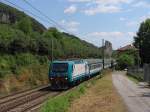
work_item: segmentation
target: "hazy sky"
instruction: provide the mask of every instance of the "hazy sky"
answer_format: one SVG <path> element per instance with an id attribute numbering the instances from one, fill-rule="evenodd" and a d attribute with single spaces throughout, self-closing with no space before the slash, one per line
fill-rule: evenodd
<path id="1" fill-rule="evenodd" d="M 108 40 L 112 42 L 113 46 L 115 49 L 125 45 L 133 42 L 133 37 L 136 33 L 138 31 L 139 25 L 140 23 L 150 16 L 150 0 L 27 0 L 35 7 L 36 7 L 44 13 L 50 18 L 54 20 L 68 31 L 73 33 L 80 37 L 80 38 L 92 43 L 98 46 L 101 46 L 101 43 L 102 39 Z M 32 12 L 36 15 L 40 16 L 45 19 L 44 17 L 37 12 L 24 2 L 24 0 L 8 0 L 10 1 L 21 7 L 26 10 L 28 10 Z M 31 16 L 35 18 L 47 27 L 55 26 L 53 23 L 49 23 L 44 20 L 40 20 L 39 18 L 33 16 Z M 0 0 L 2 2 L 6 3 L 5 0 Z M 27 13 L 30 15 L 32 14 Z"/>

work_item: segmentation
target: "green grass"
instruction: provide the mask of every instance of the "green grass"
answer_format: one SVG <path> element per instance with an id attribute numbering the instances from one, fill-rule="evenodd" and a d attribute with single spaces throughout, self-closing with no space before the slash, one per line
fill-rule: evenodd
<path id="1" fill-rule="evenodd" d="M 145 79 L 142 78 L 144 77 L 142 73 L 127 73 L 127 76 L 129 79 L 137 84 Z"/>
<path id="2" fill-rule="evenodd" d="M 41 112 L 65 112 L 69 109 L 67 108 L 70 107 L 70 105 L 73 100 L 78 98 L 85 93 L 86 89 L 90 87 L 91 85 L 96 84 L 93 82 L 97 81 L 95 80 L 99 78 L 96 77 L 79 85 L 78 87 L 74 88 L 73 89 L 66 92 L 62 95 L 60 95 L 54 98 L 49 98 L 49 100 L 45 103 L 41 109 Z"/>
<path id="3" fill-rule="evenodd" d="M 139 80 L 138 79 L 133 77 L 129 75 L 126 76 L 132 81 L 137 84 L 139 83 Z"/>
<path id="4" fill-rule="evenodd" d="M 98 103 L 103 103 L 101 104 L 105 106 L 100 106 L 99 109 L 103 111 L 103 109 L 107 112 L 126 112 L 125 109 L 124 104 L 123 104 L 121 99 L 120 99 L 119 95 L 117 95 L 113 86 L 111 76 L 108 71 L 107 73 L 106 71 L 108 70 L 102 72 L 104 73 L 103 78 L 102 78 L 98 76 L 93 78 L 88 81 L 86 81 L 78 86 L 79 87 L 73 88 L 73 89 L 66 92 L 58 96 L 53 98 L 49 98 L 47 102 L 42 106 L 41 111 L 42 112 L 66 112 L 70 110 L 71 104 L 79 98 L 85 103 L 93 103 L 91 99 L 89 100 L 91 101 L 87 101 L 83 99 L 82 99 L 88 90 L 93 89 L 90 91 L 93 91 L 93 97 L 96 98 L 95 96 L 99 97 L 102 101 Z M 104 105 L 104 101 L 105 103 L 107 105 Z M 87 108 L 85 107 L 80 107 L 82 108 Z M 94 89 L 91 88 L 95 87 L 94 88 Z M 109 102 L 112 101 L 114 102 Z M 85 109 L 81 109 L 83 110 Z M 82 112 L 81 110 L 80 112 Z M 78 104 L 77 105 L 78 107 Z"/>
<path id="5" fill-rule="evenodd" d="M 114 87 L 112 80 L 112 76 L 111 72 L 106 72 L 104 76 L 100 79 L 99 79 L 94 82 L 95 84 L 91 86 L 91 87 L 87 89 L 85 94 L 79 99 L 77 99 L 71 103 L 71 106 L 67 112 L 127 112 L 126 109 L 126 108 L 122 100 L 118 94 L 118 93 Z"/>

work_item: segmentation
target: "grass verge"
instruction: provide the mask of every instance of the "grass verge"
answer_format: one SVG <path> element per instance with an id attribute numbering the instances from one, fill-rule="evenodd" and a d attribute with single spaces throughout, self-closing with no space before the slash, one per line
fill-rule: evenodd
<path id="1" fill-rule="evenodd" d="M 126 76 L 132 81 L 137 84 L 139 83 L 139 80 L 136 78 L 129 75 Z"/>
<path id="2" fill-rule="evenodd" d="M 97 76 L 93 78 L 80 84 L 80 85 L 74 88 L 73 89 L 66 92 L 62 95 L 57 96 L 57 97 L 52 98 L 48 98 L 50 99 L 45 103 L 41 109 L 41 112 L 66 112 L 71 105 L 71 101 L 72 102 L 76 99 L 80 98 L 80 96 L 84 94 L 87 89 L 88 88 L 89 88 L 93 85 L 95 84 L 96 80 L 100 78 L 101 77 Z"/>
<path id="3" fill-rule="evenodd" d="M 113 85 L 112 81 L 112 77 L 111 73 L 107 73 L 107 75 L 104 75 L 104 77 L 96 81 L 94 85 L 89 88 L 83 96 L 78 99 L 74 100 L 71 105 L 71 106 L 68 111 L 69 112 L 127 112 L 126 107 L 123 102 L 121 98 L 118 94 L 116 90 Z"/>
<path id="4" fill-rule="evenodd" d="M 75 89 L 74 89 L 71 91 L 67 92 L 62 95 L 60 95 L 52 99 L 50 98 L 44 105 L 41 110 L 41 112 L 66 112 L 68 108 L 69 107 L 71 102 L 76 98 L 79 98 L 81 94 L 83 94 L 85 91 L 85 84 L 81 84 L 80 86 Z"/>
<path id="5" fill-rule="evenodd" d="M 142 78 L 144 77 L 142 73 L 128 73 L 127 71 L 127 76 L 129 79 L 137 84 L 145 79 Z"/>
<path id="6" fill-rule="evenodd" d="M 123 105 L 121 100 L 118 96 L 118 95 L 113 86 L 111 78 L 111 75 L 104 75 L 101 79 L 99 76 L 95 77 L 92 79 L 81 84 L 77 87 L 73 89 L 70 91 L 65 92 L 63 95 L 60 95 L 54 98 L 50 98 L 43 106 L 41 109 L 41 112 L 125 112 L 124 109 L 124 105 Z M 108 72 L 104 72 L 103 74 L 108 74 Z M 92 109 L 96 109 L 96 110 L 92 110 Z M 96 111 L 97 109 L 99 111 Z M 103 110 L 105 111 L 100 111 Z M 79 103 L 76 103 L 77 102 Z"/>

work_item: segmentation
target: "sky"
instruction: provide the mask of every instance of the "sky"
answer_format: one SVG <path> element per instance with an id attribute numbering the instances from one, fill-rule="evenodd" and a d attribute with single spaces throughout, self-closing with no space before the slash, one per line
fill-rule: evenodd
<path id="1" fill-rule="evenodd" d="M 138 30 L 141 22 L 142 22 L 149 17 L 150 17 L 150 0 L 26 0 L 29 2 L 35 7 L 39 10 L 45 14 L 51 19 L 58 23 L 60 25 L 56 25 L 52 22 L 47 22 L 48 20 L 38 12 L 31 7 L 22 0 L 10 0 L 8 1 L 12 2 L 22 8 L 21 10 L 24 9 L 24 12 L 33 17 L 41 23 L 48 28 L 51 27 L 56 27 L 62 31 L 64 30 L 60 28 L 58 27 L 62 27 L 69 33 L 73 34 L 77 36 L 83 40 L 85 40 L 97 46 L 101 46 L 102 44 L 102 39 L 110 41 L 112 44 L 114 49 L 116 49 L 132 43 L 133 43 L 133 38 Z M 0 2 L 2 2 L 8 4 L 5 0 L 0 0 Z M 31 11 L 34 15 L 30 14 Z"/>

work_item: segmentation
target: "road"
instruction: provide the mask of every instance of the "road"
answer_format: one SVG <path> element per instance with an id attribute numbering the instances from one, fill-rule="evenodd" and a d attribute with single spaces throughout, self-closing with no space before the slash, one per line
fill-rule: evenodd
<path id="1" fill-rule="evenodd" d="M 125 75 L 125 72 L 114 72 L 112 76 L 113 80 L 113 83 L 117 90 L 119 94 L 120 94 L 124 101 L 128 109 L 128 112 L 150 112 L 150 88 L 148 88 L 142 83 L 136 84 L 132 81 L 128 79 Z"/>

